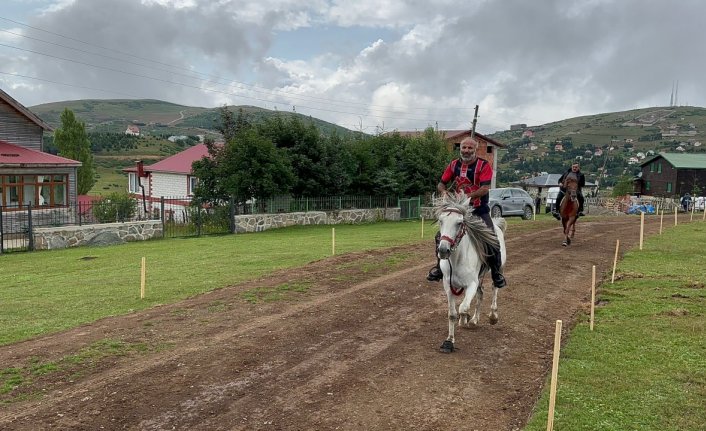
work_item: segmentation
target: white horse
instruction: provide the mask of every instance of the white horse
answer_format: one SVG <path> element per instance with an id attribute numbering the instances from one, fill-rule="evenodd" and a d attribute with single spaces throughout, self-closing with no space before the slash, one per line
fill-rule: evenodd
<path id="1" fill-rule="evenodd" d="M 507 224 L 503 218 L 493 219 L 494 233 L 488 228 L 483 220 L 473 215 L 469 207 L 470 199 L 463 194 L 455 196 L 446 195 L 435 202 L 435 211 L 440 229 L 441 238 L 437 251 L 443 276 L 443 284 L 448 300 L 449 333 L 440 350 L 446 353 L 452 352 L 454 348 L 456 322 L 463 326 L 474 326 L 478 324 L 483 293 L 482 286 L 483 277 L 488 270 L 487 258 L 491 252 L 490 247 L 500 247 L 502 263 L 503 267 L 506 260 L 504 233 Z M 493 287 L 493 294 L 489 318 L 491 325 L 498 322 L 497 304 L 498 288 Z M 478 297 L 473 317 L 469 312 L 472 300 L 478 293 Z M 456 307 L 456 297 L 464 295 L 457 314 Z"/>

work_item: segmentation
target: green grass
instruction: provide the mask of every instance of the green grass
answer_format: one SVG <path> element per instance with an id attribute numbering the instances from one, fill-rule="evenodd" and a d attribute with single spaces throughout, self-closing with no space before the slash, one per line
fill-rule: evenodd
<path id="1" fill-rule="evenodd" d="M 130 313 L 160 304 L 172 303 L 195 295 L 263 276 L 276 270 L 295 267 L 332 255 L 332 226 L 308 226 L 270 230 L 258 233 L 135 242 L 109 247 L 85 247 L 29 253 L 13 253 L 0 255 L 4 285 L 0 291 L 0 346 L 40 335 L 64 330 L 105 317 Z M 335 225 L 335 255 L 358 251 L 408 244 L 429 249 L 431 263 L 433 251 L 433 236 L 437 228 L 427 220 L 424 224 L 424 239 L 421 239 L 421 221 L 406 221 L 355 225 Z M 538 228 L 545 223 L 508 219 L 511 229 L 519 232 Z M 146 259 L 146 298 L 140 300 L 140 268 L 143 255 Z"/>
<path id="2" fill-rule="evenodd" d="M 590 332 L 588 319 L 584 317 L 573 330 L 561 353 L 554 430 L 643 430 L 676 431 L 703 430 L 706 422 L 706 317 L 706 271 L 706 257 L 703 252 L 706 241 L 706 224 L 692 223 L 667 230 L 663 235 L 650 237 L 644 244 L 643 249 L 628 252 L 618 267 L 616 283 L 601 286 L 598 299 L 606 304 L 596 310 L 594 331 Z M 525 431 L 545 430 L 548 410 L 548 384 Z"/>

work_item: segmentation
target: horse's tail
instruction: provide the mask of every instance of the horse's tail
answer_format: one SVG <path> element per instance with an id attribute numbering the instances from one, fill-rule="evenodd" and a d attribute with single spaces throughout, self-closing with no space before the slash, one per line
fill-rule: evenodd
<path id="1" fill-rule="evenodd" d="M 507 226 L 507 223 L 505 219 L 503 218 L 494 218 L 493 221 L 497 227 L 501 230 L 504 234 Z"/>

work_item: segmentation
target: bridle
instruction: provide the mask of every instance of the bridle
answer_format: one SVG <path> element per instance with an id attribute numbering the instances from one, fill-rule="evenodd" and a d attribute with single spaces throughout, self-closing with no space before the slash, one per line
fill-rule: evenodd
<path id="1" fill-rule="evenodd" d="M 451 246 L 451 251 L 453 252 L 464 236 L 467 232 L 465 223 L 462 223 L 461 226 L 454 239 L 446 235 L 441 236 L 440 240 L 445 240 L 449 242 Z M 463 212 L 457 209 L 451 208 L 446 210 L 443 212 L 455 213 L 463 215 Z"/>
<path id="2" fill-rule="evenodd" d="M 451 246 L 450 252 L 453 252 L 464 236 L 467 232 L 466 224 L 461 222 L 461 226 L 454 239 L 446 235 L 442 235 L 439 240 L 445 240 L 449 242 Z M 456 296 L 460 296 L 464 292 L 464 288 L 455 288 L 452 284 L 450 287 L 451 292 Z M 462 211 L 454 208 L 450 208 L 443 211 L 450 213 L 458 213 L 456 214 L 465 215 Z M 450 272 L 451 270 L 453 273 L 453 267 L 451 266 L 449 261 Z"/>

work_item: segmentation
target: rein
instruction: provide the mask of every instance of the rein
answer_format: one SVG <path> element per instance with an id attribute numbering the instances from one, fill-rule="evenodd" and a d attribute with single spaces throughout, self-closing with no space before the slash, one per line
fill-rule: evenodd
<path id="1" fill-rule="evenodd" d="M 467 233 L 467 229 L 465 223 L 463 223 L 457 234 L 455 238 L 451 238 L 443 234 L 440 239 L 448 241 L 451 245 L 451 252 L 453 252 L 462 239 L 465 234 Z M 451 284 L 450 289 L 453 295 L 460 296 L 464 292 L 465 288 L 456 288 Z M 463 214 L 462 212 L 456 209 L 448 209 L 444 212 Z M 452 279 L 453 268 L 449 259 L 450 279 Z"/>

